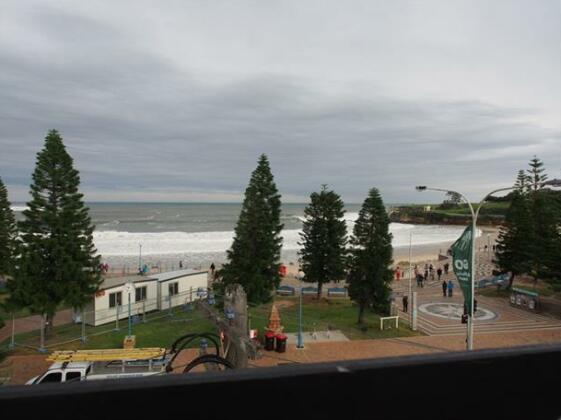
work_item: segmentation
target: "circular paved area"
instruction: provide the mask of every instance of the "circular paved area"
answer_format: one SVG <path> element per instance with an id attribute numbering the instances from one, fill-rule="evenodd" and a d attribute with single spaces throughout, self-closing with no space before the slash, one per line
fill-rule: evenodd
<path id="1" fill-rule="evenodd" d="M 429 315 L 432 315 L 440 318 L 453 319 L 461 319 L 463 312 L 463 305 L 457 303 L 439 302 L 434 303 L 426 303 L 419 306 L 419 311 Z M 490 310 L 478 306 L 477 310 L 474 314 L 475 319 L 480 321 L 496 319 L 498 315 Z"/>

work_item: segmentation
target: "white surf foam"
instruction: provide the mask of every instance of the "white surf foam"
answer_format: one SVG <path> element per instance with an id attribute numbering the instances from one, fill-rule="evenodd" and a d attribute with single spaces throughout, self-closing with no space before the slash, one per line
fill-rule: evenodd
<path id="1" fill-rule="evenodd" d="M 159 232 L 149 233 L 143 232 L 137 233 L 113 231 L 94 231 L 94 240 L 99 253 L 106 256 L 127 256 L 138 255 L 140 243 L 142 247 L 142 255 L 179 254 L 222 253 L 231 247 L 234 231 L 188 233 L 184 232 Z M 394 247 L 409 246 L 409 233 L 412 232 L 412 245 L 418 245 L 451 242 L 458 239 L 464 227 L 450 226 L 422 225 L 414 225 L 391 223 L 390 230 L 394 235 L 392 243 Z M 300 240 L 299 231 L 295 229 L 282 231 L 284 251 L 296 250 L 301 247 L 297 244 Z"/>

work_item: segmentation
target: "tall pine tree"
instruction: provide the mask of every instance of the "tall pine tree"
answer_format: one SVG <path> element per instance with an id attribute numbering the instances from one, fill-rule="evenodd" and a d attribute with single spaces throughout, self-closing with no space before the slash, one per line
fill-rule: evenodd
<path id="1" fill-rule="evenodd" d="M 66 150 L 61 137 L 56 130 L 51 130 L 46 137 L 44 147 L 38 154 L 30 188 L 31 201 L 27 203 L 28 209 L 23 212 L 25 218 L 19 225 L 23 241 L 19 266 L 15 273 L 15 279 L 8 284 L 13 302 L 45 317 L 51 327 L 56 308 L 63 302 L 77 308 L 82 308 L 90 300 L 100 284 L 99 259 L 94 248 L 92 234 L 94 229 L 83 201 L 83 195 L 78 191 L 80 180 L 78 171 L 73 168 L 73 160 Z"/>
<path id="2" fill-rule="evenodd" d="M 522 194 L 524 194 L 528 192 L 530 186 L 531 180 L 530 176 L 525 173 L 524 170 L 519 170 L 517 178 L 514 186 L 515 186 L 516 190 L 520 192 Z"/>
<path id="3" fill-rule="evenodd" d="M 303 247 L 300 252 L 302 264 L 302 269 L 305 274 L 304 281 L 318 284 L 318 290 L 317 299 L 321 297 L 323 284 L 332 281 L 337 281 L 343 278 L 345 273 L 347 232 L 344 216 L 344 204 L 339 195 L 327 189 L 325 184 L 319 193 L 315 192 L 310 195 L 310 203 L 304 211 L 306 219 L 303 224 L 303 231 L 300 235 L 303 241 L 299 244 Z"/>
<path id="4" fill-rule="evenodd" d="M 236 228 L 232 246 L 227 252 L 227 262 L 219 273 L 223 285 L 238 283 L 242 285 L 247 295 L 248 301 L 255 303 L 261 303 L 269 301 L 273 290 L 277 288 L 280 283 L 279 269 L 282 240 L 281 233 L 283 226 L 280 222 L 281 204 L 280 195 L 277 190 L 267 157 L 263 154 L 259 159 L 257 168 L 253 172 L 248 186 L 245 192 L 245 196 Z"/>
<path id="5" fill-rule="evenodd" d="M 559 221 L 556 196 L 542 184 L 549 178 L 545 172 L 544 163 L 535 156 L 529 163 L 530 168 L 527 170 L 529 182 L 529 205 L 531 214 L 533 234 L 536 240 L 528 242 L 531 254 L 529 274 L 533 277 L 535 282 L 540 278 L 549 279 L 551 275 L 549 267 L 554 265 L 553 260 L 557 258 L 561 258 L 556 252 L 556 244 L 559 233 Z"/>
<path id="6" fill-rule="evenodd" d="M 0 179 L 0 278 L 8 276 L 13 273 L 14 264 L 17 233 L 15 220 L 11 205 L 8 199 L 8 195 L 7 190 L 1 178 Z"/>
<path id="7" fill-rule="evenodd" d="M 359 305 L 358 323 L 363 325 L 364 317 L 364 312 L 367 307 L 372 306 L 374 310 L 381 312 L 387 312 L 389 308 L 390 286 L 393 276 L 391 268 L 392 260 L 392 235 L 389 231 L 389 219 L 381 197 L 377 189 L 372 187 L 361 209 L 353 231 L 353 235 L 350 240 L 351 248 L 349 263 L 349 272 L 347 280 L 349 284 L 349 296 Z"/>
<path id="8" fill-rule="evenodd" d="M 529 196 L 533 225 L 533 231 L 535 240 L 529 243 L 531 251 L 531 266 L 529 274 L 533 276 L 536 283 L 539 278 L 556 283 L 557 269 L 561 255 L 558 251 L 558 246 L 560 238 L 561 220 L 561 209 L 558 194 L 546 188 L 542 188 L 537 190 L 532 190 Z"/>
<path id="9" fill-rule="evenodd" d="M 528 171 L 527 169 L 529 185 L 530 189 L 535 192 L 543 188 L 542 184 L 546 181 L 548 177 L 545 173 L 544 163 L 538 158 L 535 155 L 529 164 L 530 168 Z"/>
<path id="10" fill-rule="evenodd" d="M 532 252 L 529 244 L 534 241 L 533 232 L 533 228 L 529 205 L 528 197 L 519 190 L 515 190 L 512 195 L 512 200 L 505 217 L 505 221 L 499 232 L 495 262 L 500 269 L 511 273 L 509 281 L 509 288 L 512 286 L 515 276 L 529 272 L 530 270 Z"/>

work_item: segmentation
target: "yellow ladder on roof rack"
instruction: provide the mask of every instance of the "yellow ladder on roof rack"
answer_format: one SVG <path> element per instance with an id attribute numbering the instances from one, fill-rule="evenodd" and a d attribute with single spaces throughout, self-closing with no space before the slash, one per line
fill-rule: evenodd
<path id="1" fill-rule="evenodd" d="M 58 362 L 104 361 L 125 360 L 147 360 L 160 358 L 165 355 L 165 348 L 136 348 L 134 349 L 113 349 L 91 350 L 61 351 L 55 351 L 46 359 L 47 361 Z"/>

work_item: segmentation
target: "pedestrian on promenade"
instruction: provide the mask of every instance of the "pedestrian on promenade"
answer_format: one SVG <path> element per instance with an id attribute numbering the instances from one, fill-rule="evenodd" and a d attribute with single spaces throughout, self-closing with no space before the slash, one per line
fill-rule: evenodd
<path id="1" fill-rule="evenodd" d="M 422 280 L 422 276 L 418 273 L 417 272 L 416 277 L 417 287 L 421 287 Z"/>
<path id="2" fill-rule="evenodd" d="M 446 275 L 448 275 L 449 269 L 449 263 L 445 263 L 444 266 L 444 271 Z"/>
<path id="3" fill-rule="evenodd" d="M 408 311 L 408 296 L 406 295 L 404 295 L 402 299 L 403 307 L 403 312 L 407 313 Z"/>
<path id="4" fill-rule="evenodd" d="M 418 268 L 417 264 L 416 266 L 415 264 L 414 271 L 415 277 L 417 277 L 419 273 Z"/>
<path id="5" fill-rule="evenodd" d="M 441 267 L 440 266 L 437 270 L 438 281 L 442 280 L 441 279 L 441 278 L 443 272 Z"/>
<path id="6" fill-rule="evenodd" d="M 396 269 L 395 274 L 396 280 L 399 281 L 400 279 L 401 274 L 399 266 Z"/>
<path id="7" fill-rule="evenodd" d="M 449 279 L 448 284 L 448 296 L 451 297 L 453 296 L 453 291 L 454 285 L 451 279 L 450 281 Z"/>
<path id="8" fill-rule="evenodd" d="M 442 283 L 443 298 L 444 297 L 448 296 L 447 295 L 447 291 L 448 285 L 445 279 Z"/>
<path id="9" fill-rule="evenodd" d="M 432 274 L 434 269 L 433 264 L 432 266 L 432 262 L 429 267 L 429 271 L 431 275 Z"/>
<path id="10" fill-rule="evenodd" d="M 428 270 L 425 270 L 424 277 L 424 281 L 427 281 L 428 279 Z"/>

